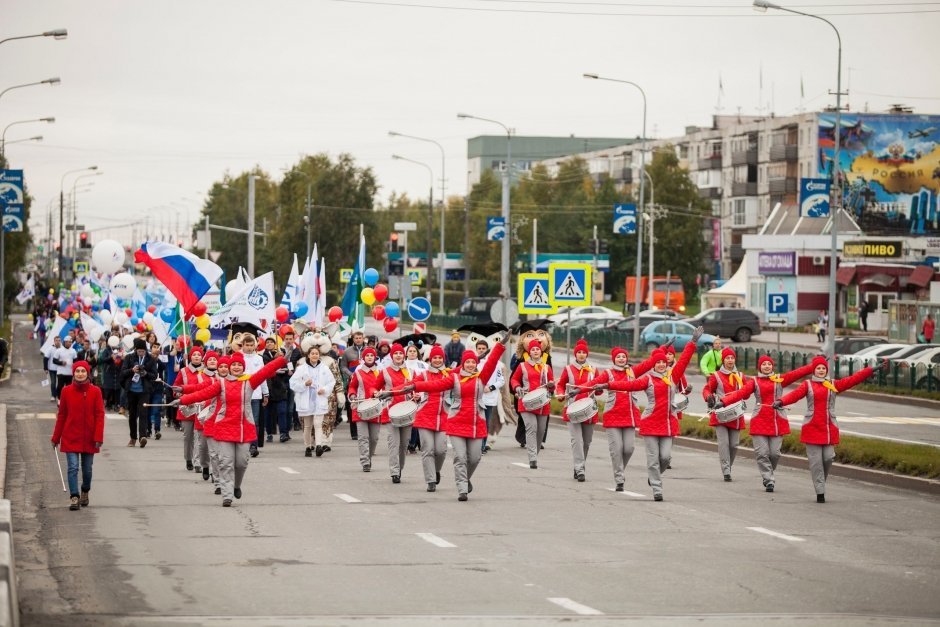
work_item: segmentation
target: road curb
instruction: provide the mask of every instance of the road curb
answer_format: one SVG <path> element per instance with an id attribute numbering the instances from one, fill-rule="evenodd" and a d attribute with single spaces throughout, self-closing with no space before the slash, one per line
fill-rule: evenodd
<path id="1" fill-rule="evenodd" d="M 0 499 L 0 583 L 0 621 L 0 625 L 9 625 L 13 627 L 18 627 L 20 623 L 16 582 L 12 521 L 11 501 L 4 499 Z"/>

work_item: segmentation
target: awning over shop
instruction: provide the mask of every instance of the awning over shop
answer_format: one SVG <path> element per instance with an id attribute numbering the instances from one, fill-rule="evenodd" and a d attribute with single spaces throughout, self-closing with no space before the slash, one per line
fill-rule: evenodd
<path id="1" fill-rule="evenodd" d="M 908 278 L 908 284 L 922 288 L 926 288 L 932 280 L 934 275 L 934 269 L 930 266 L 921 265 L 916 267 L 912 273 Z"/>
<path id="2" fill-rule="evenodd" d="M 885 273 L 874 273 L 859 281 L 859 285 L 873 285 L 885 288 L 892 286 L 895 282 L 895 277 Z"/>
<path id="3" fill-rule="evenodd" d="M 836 277 L 837 284 L 845 286 L 850 285 L 855 275 L 857 267 L 853 265 L 854 266 L 845 266 L 837 268 Z"/>

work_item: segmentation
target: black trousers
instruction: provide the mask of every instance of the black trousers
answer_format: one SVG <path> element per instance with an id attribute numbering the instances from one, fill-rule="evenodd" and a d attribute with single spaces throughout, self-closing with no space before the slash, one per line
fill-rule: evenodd
<path id="1" fill-rule="evenodd" d="M 62 391 L 66 385 L 71 384 L 73 377 L 70 375 L 57 374 L 56 379 L 56 398 L 60 398 Z"/>
<path id="2" fill-rule="evenodd" d="M 149 418 L 147 409 L 142 405 L 149 400 L 150 394 L 143 392 L 137 392 L 127 391 L 127 398 L 128 419 L 130 434 L 130 439 L 136 440 L 140 437 L 145 437 L 149 429 Z"/>

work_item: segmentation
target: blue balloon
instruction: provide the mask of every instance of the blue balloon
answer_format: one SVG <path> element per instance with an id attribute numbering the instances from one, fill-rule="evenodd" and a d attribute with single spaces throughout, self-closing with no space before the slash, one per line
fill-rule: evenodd
<path id="1" fill-rule="evenodd" d="M 374 268 L 369 268 L 365 270 L 363 275 L 363 279 L 368 286 L 373 287 L 376 285 L 380 277 L 378 271 Z"/>
<path id="2" fill-rule="evenodd" d="M 132 316 L 134 317 L 131 317 L 130 321 L 133 326 L 136 326 L 139 322 L 139 318 L 136 316 Z"/>
<path id="3" fill-rule="evenodd" d="M 294 315 L 298 318 L 302 318 L 307 314 L 309 309 L 307 304 L 303 302 L 299 302 L 294 310 Z"/>
<path id="4" fill-rule="evenodd" d="M 395 318 L 399 317 L 400 313 L 400 307 L 395 301 L 391 301 L 385 304 L 385 312 L 387 317 L 391 317 Z"/>
<path id="5" fill-rule="evenodd" d="M 160 317 L 162 321 L 169 324 L 174 320 L 175 314 L 175 310 L 168 308 L 164 308 L 160 313 Z"/>

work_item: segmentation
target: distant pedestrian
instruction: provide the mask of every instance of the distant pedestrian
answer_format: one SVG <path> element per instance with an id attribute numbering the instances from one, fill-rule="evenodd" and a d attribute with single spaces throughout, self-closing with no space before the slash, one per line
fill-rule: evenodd
<path id="1" fill-rule="evenodd" d="M 868 322 L 869 306 L 866 300 L 862 300 L 859 306 L 859 310 L 858 310 L 860 322 L 863 331 L 868 331 Z"/>
<path id="2" fill-rule="evenodd" d="M 712 374 L 720 368 L 722 364 L 722 342 L 720 338 L 716 336 L 713 341 L 712 348 L 704 353 L 699 364 L 702 374 L 706 377 Z"/>
<path id="3" fill-rule="evenodd" d="M 931 315 L 932 314 L 927 314 L 922 327 L 922 333 L 924 337 L 926 343 L 932 343 L 934 336 L 935 323 Z"/>
<path id="4" fill-rule="evenodd" d="M 821 310 L 816 322 L 816 333 L 818 342 L 825 342 L 829 318 L 826 310 Z"/>
<path id="5" fill-rule="evenodd" d="M 52 354 L 52 360 L 58 370 L 56 379 L 57 383 L 57 398 L 61 398 L 61 392 L 63 388 L 72 382 L 72 368 L 73 364 L 77 359 L 77 354 L 73 345 L 73 340 L 71 336 L 66 336 L 62 341 L 62 346 L 55 350 Z"/>
<path id="6" fill-rule="evenodd" d="M 100 451 L 104 437 L 104 406 L 101 390 L 89 382 L 91 366 L 86 361 L 77 361 L 72 364 L 73 381 L 63 388 L 54 429 L 51 439 L 52 445 L 66 454 L 70 497 L 70 510 L 74 511 L 89 505 L 89 494 L 91 486 L 94 455 Z M 80 488 L 78 481 L 79 466 L 81 467 L 82 479 Z"/>
<path id="7" fill-rule="evenodd" d="M 156 361 L 148 354 L 146 343 L 143 339 L 138 338 L 134 340 L 134 353 L 126 356 L 123 360 L 120 377 L 123 387 L 127 394 L 128 419 L 130 434 L 130 440 L 127 447 L 135 447 L 139 438 L 140 448 L 146 447 L 147 442 L 146 434 L 149 427 L 149 415 L 143 405 L 149 400 L 151 390 L 157 378 L 157 372 Z"/>
<path id="8" fill-rule="evenodd" d="M 462 355 L 466 349 L 464 345 L 461 341 L 461 337 L 458 331 L 453 331 L 450 342 L 444 346 L 446 365 L 450 368 L 454 368 L 459 365 Z"/>

